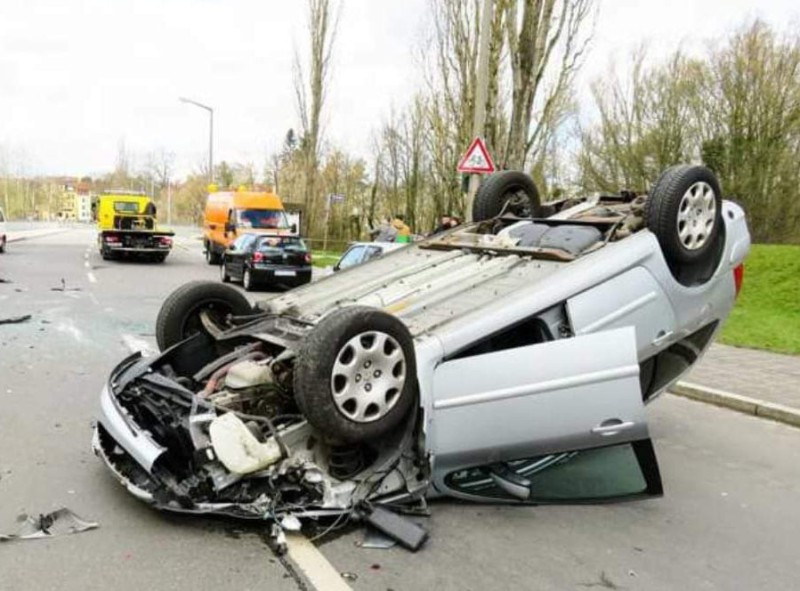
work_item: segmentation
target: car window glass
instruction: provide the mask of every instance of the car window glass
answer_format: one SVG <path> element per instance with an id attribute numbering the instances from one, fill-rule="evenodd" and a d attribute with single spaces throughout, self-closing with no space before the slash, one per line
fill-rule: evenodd
<path id="1" fill-rule="evenodd" d="M 513 485 L 521 485 L 531 492 L 527 502 L 549 502 L 553 503 L 574 501 L 601 500 L 641 494 L 647 491 L 648 485 L 632 442 L 618 445 L 523 459 L 511 462 L 456 471 L 446 477 L 447 486 L 455 490 L 468 494 L 496 499 L 523 500 L 510 492 L 509 482 Z"/>
<path id="2" fill-rule="evenodd" d="M 299 250 L 303 251 L 306 250 L 306 246 L 302 239 L 297 237 L 289 236 L 278 237 L 274 236 L 264 237 L 260 239 L 257 247 L 259 251 L 265 251 L 275 249 L 283 249 L 296 251 Z"/>
<path id="3" fill-rule="evenodd" d="M 120 213 L 131 213 L 135 214 L 139 212 L 139 206 L 137 202 L 125 201 L 115 201 L 113 204 L 114 211 Z"/>
<path id="4" fill-rule="evenodd" d="M 373 246 L 368 247 L 364 258 L 364 262 L 368 261 L 372 259 L 380 257 L 383 253 L 383 250 L 379 247 Z"/>
<path id="5" fill-rule="evenodd" d="M 236 211 L 238 225 L 244 228 L 283 229 L 288 229 L 290 225 L 284 211 L 280 210 L 254 209 L 242 209 Z"/>
<path id="6" fill-rule="evenodd" d="M 357 265 L 360 263 L 364 253 L 364 246 L 354 246 L 344 254 L 339 263 L 337 268 L 344 269 Z"/>
<path id="7" fill-rule="evenodd" d="M 246 234 L 237 238 L 233 244 L 234 250 L 241 251 L 247 250 L 254 239 L 253 235 Z"/>

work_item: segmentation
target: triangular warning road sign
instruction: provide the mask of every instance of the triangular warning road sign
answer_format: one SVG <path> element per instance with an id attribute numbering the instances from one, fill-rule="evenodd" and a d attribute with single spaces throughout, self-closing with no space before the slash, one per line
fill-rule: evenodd
<path id="1" fill-rule="evenodd" d="M 465 173 L 491 173 L 495 171 L 495 166 L 489 154 L 484 142 L 480 137 L 476 137 L 473 141 L 468 149 L 462 157 L 457 168 L 458 172 Z"/>

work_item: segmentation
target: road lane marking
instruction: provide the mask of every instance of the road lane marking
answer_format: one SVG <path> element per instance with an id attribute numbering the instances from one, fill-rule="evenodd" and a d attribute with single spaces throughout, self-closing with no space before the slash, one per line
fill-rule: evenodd
<path id="1" fill-rule="evenodd" d="M 90 266 L 90 264 L 88 260 L 87 259 L 84 263 L 84 266 L 87 268 L 91 267 Z"/>
<path id="2" fill-rule="evenodd" d="M 91 271 L 87 273 L 88 281 L 89 279 L 90 283 L 97 283 L 97 279 L 93 273 Z"/>
<path id="3" fill-rule="evenodd" d="M 133 353 L 140 352 L 145 358 L 153 355 L 158 352 L 151 344 L 151 343 L 134 335 L 125 333 L 121 334 L 121 338 L 126 347 Z"/>
<path id="4" fill-rule="evenodd" d="M 315 588 L 321 591 L 353 591 L 351 587 L 343 580 L 342 576 L 310 540 L 299 534 L 287 534 L 287 544 L 288 554 L 291 559 L 299 568 Z"/>

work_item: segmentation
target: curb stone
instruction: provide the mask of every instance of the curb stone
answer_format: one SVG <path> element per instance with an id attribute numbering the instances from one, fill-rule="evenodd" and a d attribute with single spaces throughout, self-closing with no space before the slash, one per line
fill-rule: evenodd
<path id="1" fill-rule="evenodd" d="M 783 405 L 740 395 L 687 382 L 677 382 L 669 391 L 676 395 L 719 406 L 754 416 L 766 418 L 789 425 L 800 428 L 800 410 Z"/>

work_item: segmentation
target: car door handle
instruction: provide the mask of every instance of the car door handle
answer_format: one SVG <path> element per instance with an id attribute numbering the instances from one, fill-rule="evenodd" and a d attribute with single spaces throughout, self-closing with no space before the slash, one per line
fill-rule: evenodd
<path id="1" fill-rule="evenodd" d="M 669 340 L 673 335 L 673 331 L 669 331 L 665 332 L 661 330 L 656 337 L 652 342 L 653 346 L 659 347 L 665 342 Z"/>
<path id="2" fill-rule="evenodd" d="M 609 436 L 614 435 L 622 431 L 627 430 L 635 426 L 635 422 L 628 421 L 624 422 L 619 419 L 610 419 L 603 422 L 591 430 L 592 434 L 597 434 L 603 436 Z"/>

